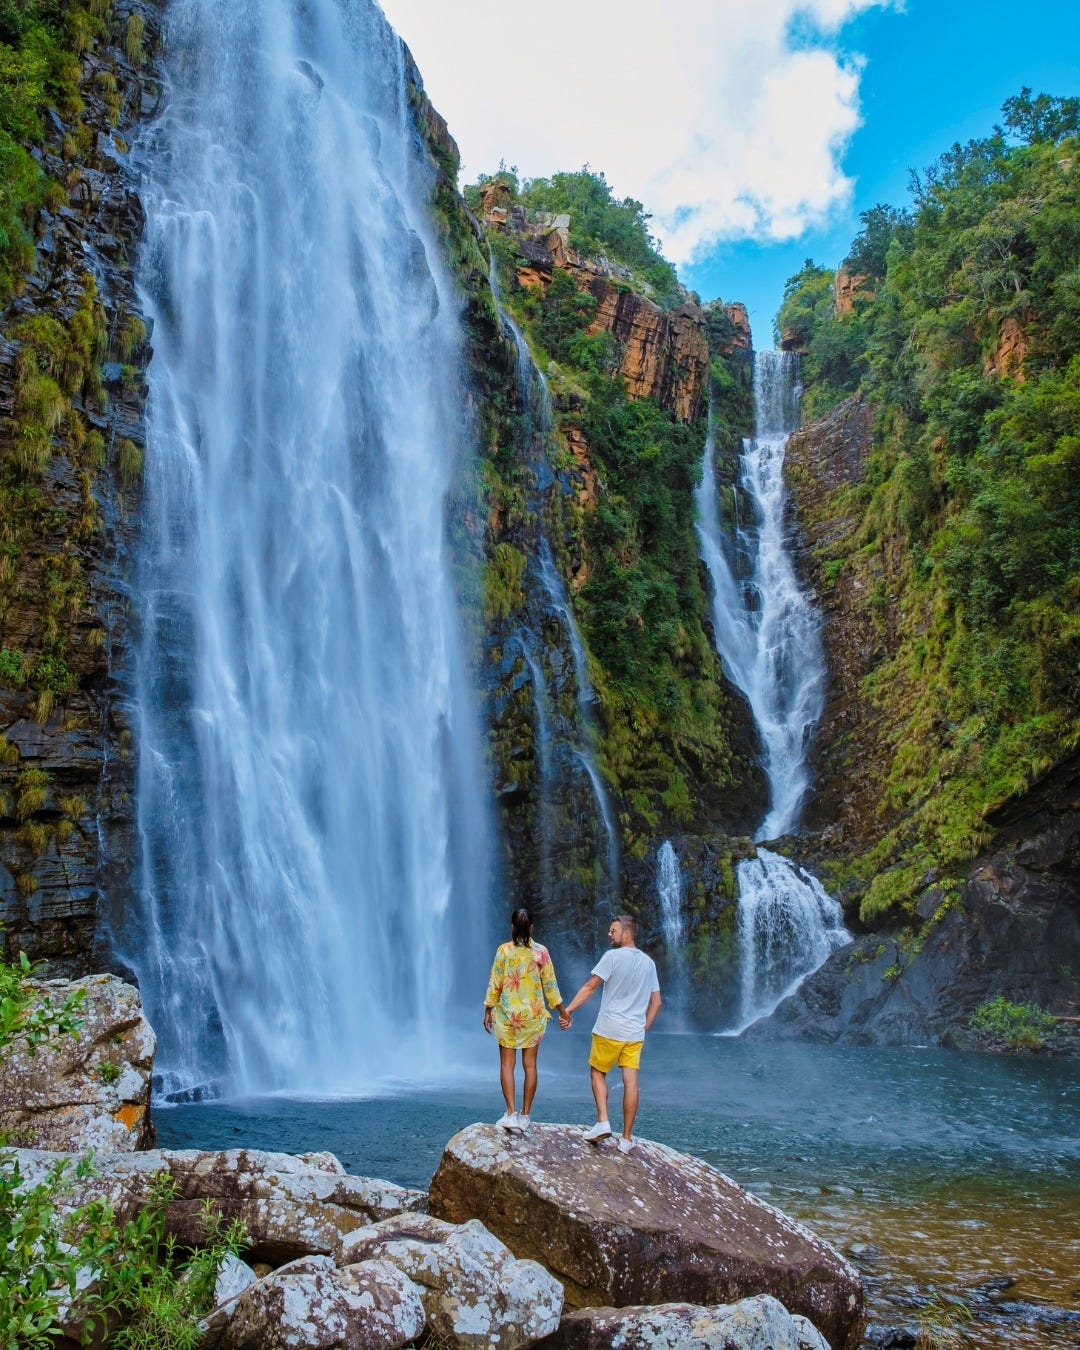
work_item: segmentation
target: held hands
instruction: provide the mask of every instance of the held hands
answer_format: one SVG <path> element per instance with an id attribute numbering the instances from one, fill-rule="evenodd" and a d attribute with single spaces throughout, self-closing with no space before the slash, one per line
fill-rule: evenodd
<path id="1" fill-rule="evenodd" d="M 573 1021 L 572 1014 L 564 1009 L 559 1011 L 559 1021 L 560 1029 L 565 1031 L 571 1028 Z"/>

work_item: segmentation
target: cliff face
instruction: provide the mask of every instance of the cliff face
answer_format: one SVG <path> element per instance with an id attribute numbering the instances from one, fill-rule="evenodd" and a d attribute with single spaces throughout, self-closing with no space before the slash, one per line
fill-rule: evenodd
<path id="1" fill-rule="evenodd" d="M 1080 1010 L 1080 765 L 1074 753 L 987 820 L 987 842 L 970 862 L 957 869 L 926 869 L 916 906 L 905 924 L 886 918 L 849 948 L 834 955 L 756 1034 L 869 1043 L 970 1044 L 969 1019 L 979 1005 L 994 997 L 1038 1005 L 1066 1018 Z M 901 733 L 906 706 L 892 701 L 879 672 L 896 652 L 907 616 L 901 603 L 900 556 L 889 549 L 864 548 L 865 479 L 873 441 L 873 409 L 852 398 L 827 417 L 796 432 L 788 443 L 785 467 L 795 504 L 802 564 L 822 610 L 828 675 L 827 701 L 814 746 L 815 790 L 805 822 L 814 835 L 802 845 L 844 897 L 847 883 L 890 829 L 902 826 L 913 803 L 887 794 L 887 767 L 902 746 Z M 1060 1049 L 1077 1049 L 1061 1023 Z"/>
<path id="2" fill-rule="evenodd" d="M 142 210 L 123 165 L 128 127 L 157 101 L 145 54 L 157 38 L 154 17 L 145 5 L 121 3 L 113 7 L 108 38 L 82 58 L 80 125 L 49 112 L 39 161 L 49 179 L 67 187 L 39 217 L 35 269 L 0 319 L 0 489 L 3 499 L 5 557 L 0 565 L 0 639 L 2 646 L 0 809 L 0 917 L 7 949 L 50 959 L 55 970 L 81 974 L 92 964 L 100 896 L 107 891 L 122 904 L 129 887 L 133 852 L 134 749 L 122 696 L 128 641 L 126 579 L 140 493 L 147 338 L 133 289 L 131 260 L 142 226 Z M 144 24 L 142 44 L 124 44 L 132 16 Z"/>
<path id="3" fill-rule="evenodd" d="M 494 183 L 487 185 L 483 200 L 483 223 L 490 228 L 504 230 L 514 234 L 521 258 L 516 267 L 517 282 L 524 288 L 548 291 L 556 271 L 569 273 L 580 290 L 587 292 L 598 302 L 589 333 L 611 332 L 619 346 L 619 367 L 631 399 L 653 398 L 682 422 L 695 422 L 704 412 L 709 362 L 709 347 L 704 328 L 705 316 L 698 306 L 689 302 L 668 313 L 631 286 L 629 270 L 600 257 L 583 255 L 571 246 L 569 215 L 542 214 L 532 218 L 519 204 L 509 203 L 506 191 Z"/>

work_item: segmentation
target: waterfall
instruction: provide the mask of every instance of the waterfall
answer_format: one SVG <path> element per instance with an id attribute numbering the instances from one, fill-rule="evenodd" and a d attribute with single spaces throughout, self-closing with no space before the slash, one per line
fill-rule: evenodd
<path id="1" fill-rule="evenodd" d="M 137 274 L 153 333 L 135 695 L 139 750 L 140 909 L 114 935 L 137 977 L 158 1034 L 165 1090 L 217 1080 L 225 1090 L 363 1091 L 385 1077 L 431 1073 L 447 1059 L 450 1014 L 471 1005 L 483 975 L 488 847 L 480 750 L 444 527 L 445 502 L 458 456 L 465 455 L 456 299 L 427 216 L 428 175 L 409 109 L 403 48 L 372 0 L 173 0 L 169 7 L 169 107 L 136 148 L 148 221 Z"/>
<path id="2" fill-rule="evenodd" d="M 806 977 L 821 966 L 831 953 L 853 940 L 843 925 L 842 908 L 807 870 L 795 867 L 788 859 L 759 846 L 756 857 L 738 865 L 739 903 L 736 926 L 736 941 L 740 966 L 740 1008 L 737 1032 L 772 1013 L 783 999 L 794 992 Z"/>
<path id="3" fill-rule="evenodd" d="M 605 843 L 606 900 L 616 902 L 619 891 L 620 858 L 619 839 L 610 799 L 592 748 L 596 696 L 590 679 L 584 643 L 543 525 L 539 525 L 535 563 L 530 568 L 546 597 L 545 613 L 555 616 L 565 633 L 572 657 L 579 725 L 571 755 L 588 780 Z M 495 259 L 492 255 L 488 276 L 502 324 L 513 340 L 517 355 L 520 393 L 531 443 L 529 464 L 536 476 L 538 494 L 546 491 L 554 481 L 548 454 L 555 421 L 548 383 L 533 357 L 523 332 L 502 304 Z M 519 639 L 534 687 L 537 728 L 542 746 L 551 746 L 547 715 L 551 700 L 538 682 L 542 672 L 523 639 Z M 548 770 L 550 751 L 541 763 L 541 800 L 539 804 L 543 866 L 546 871 L 551 832 L 545 833 L 552 777 Z M 548 895 L 546 884 L 542 893 Z"/>
<path id="4" fill-rule="evenodd" d="M 670 840 L 665 840 L 657 854 L 656 888 L 660 906 L 661 923 L 667 957 L 665 998 L 670 999 L 672 993 L 677 997 L 685 984 L 686 964 L 682 878 L 678 858 Z"/>
<path id="5" fill-rule="evenodd" d="M 783 467 L 787 439 L 797 423 L 798 401 L 793 355 L 768 350 L 754 354 L 755 433 L 743 445 L 739 485 L 753 508 L 748 522 L 734 521 L 734 549 L 725 537 L 717 493 L 711 413 L 701 485 L 697 491 L 698 535 L 713 587 L 713 619 L 717 645 L 726 674 L 745 695 L 759 733 L 770 796 L 769 809 L 756 834 L 759 840 L 773 839 L 796 828 L 810 783 L 806 751 L 824 702 L 824 664 L 818 616 L 798 581 L 787 545 Z M 741 862 L 736 870 L 739 892 L 737 931 L 741 985 L 740 1029 L 768 1014 L 837 948 L 852 939 L 843 928 L 840 908 L 809 873 L 761 847 L 756 859 Z"/>
<path id="6" fill-rule="evenodd" d="M 810 734 L 823 709 L 824 667 L 818 617 L 795 574 L 786 538 L 783 468 L 786 441 L 798 418 L 792 354 L 767 351 L 755 354 L 754 383 L 756 423 L 754 436 L 744 442 L 740 483 L 753 507 L 753 518 L 736 529 L 736 555 L 745 565 L 746 578 L 738 579 L 726 553 L 716 494 L 713 438 L 710 425 L 703 476 L 697 494 L 699 541 L 714 587 L 713 617 L 719 653 L 727 674 L 747 698 L 760 736 L 770 793 L 770 809 L 758 832 L 759 839 L 777 838 L 796 826 L 809 782 L 806 755 Z"/>

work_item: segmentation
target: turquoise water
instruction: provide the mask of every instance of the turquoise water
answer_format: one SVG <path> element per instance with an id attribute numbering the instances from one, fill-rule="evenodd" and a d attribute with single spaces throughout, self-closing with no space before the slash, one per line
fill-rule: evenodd
<path id="1" fill-rule="evenodd" d="M 699 1155 L 791 1215 L 808 1222 L 856 1262 L 867 1280 L 873 1337 L 884 1326 L 926 1327 L 954 1322 L 982 1347 L 1080 1346 L 1080 1077 L 1076 1061 L 973 1055 L 947 1051 L 750 1044 L 726 1038 L 656 1034 L 646 1046 L 637 1133 Z M 261 1098 L 158 1108 L 160 1145 L 333 1151 L 351 1171 L 425 1187 L 450 1135 L 473 1120 L 494 1120 L 501 1112 L 493 1045 L 489 1064 L 470 1062 L 437 1086 L 403 1080 L 370 1099 Z M 577 1032 L 549 1034 L 540 1053 L 541 1084 L 533 1116 L 537 1121 L 592 1121 L 585 1057 L 588 1040 Z M 619 1091 L 612 1099 L 613 1121 L 619 1114 Z M 953 1305 L 961 1299 L 974 1321 Z"/>

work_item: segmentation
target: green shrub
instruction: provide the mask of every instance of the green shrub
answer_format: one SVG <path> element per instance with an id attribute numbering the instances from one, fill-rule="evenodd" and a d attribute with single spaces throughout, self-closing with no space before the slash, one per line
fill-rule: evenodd
<path id="1" fill-rule="evenodd" d="M 1000 995 L 978 1006 L 969 1020 L 969 1028 L 975 1031 L 988 1033 L 1015 1048 L 1040 1049 L 1045 1043 L 1045 1037 L 1055 1030 L 1057 1023 L 1054 1017 L 1033 1003 L 1014 1003 Z"/>

